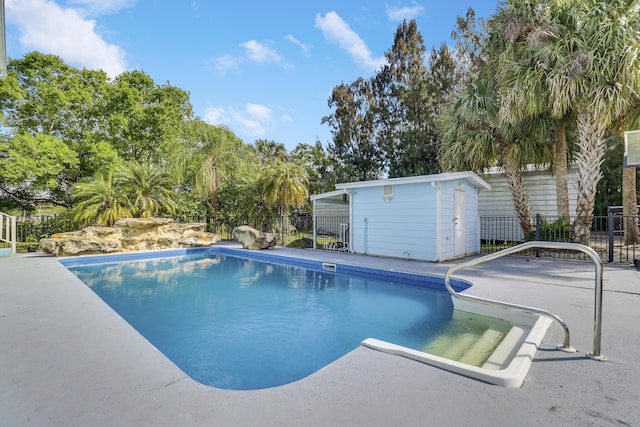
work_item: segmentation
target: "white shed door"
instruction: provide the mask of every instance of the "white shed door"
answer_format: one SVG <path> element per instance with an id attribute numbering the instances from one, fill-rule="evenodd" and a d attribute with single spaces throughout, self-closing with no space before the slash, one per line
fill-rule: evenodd
<path id="1" fill-rule="evenodd" d="M 456 190 L 454 193 L 454 219 L 453 217 L 455 238 L 454 243 L 454 256 L 463 256 L 466 252 L 466 236 L 465 227 L 466 221 L 465 216 L 466 196 L 466 192 Z"/>

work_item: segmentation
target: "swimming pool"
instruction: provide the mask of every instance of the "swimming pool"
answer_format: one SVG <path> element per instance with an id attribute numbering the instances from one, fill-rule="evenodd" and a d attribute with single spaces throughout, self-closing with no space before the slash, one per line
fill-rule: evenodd
<path id="1" fill-rule="evenodd" d="M 208 249 L 75 258 L 60 261 L 146 338 L 192 378 L 204 384 L 227 389 L 253 389 L 277 386 L 301 379 L 318 370 L 362 344 L 381 350 L 413 358 L 412 351 L 425 355 L 423 350 L 434 351 L 436 360 L 445 356 L 437 354 L 437 348 L 448 349 L 441 341 L 452 334 L 446 332 L 458 315 L 441 278 L 323 263 L 309 260 L 287 259 L 254 253 L 248 258 L 244 252 L 231 250 Z M 470 285 L 456 281 L 455 286 L 462 289 Z"/>

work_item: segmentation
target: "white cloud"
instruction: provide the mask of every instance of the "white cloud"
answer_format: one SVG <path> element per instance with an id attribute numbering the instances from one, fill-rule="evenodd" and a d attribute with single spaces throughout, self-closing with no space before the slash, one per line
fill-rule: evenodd
<path id="1" fill-rule="evenodd" d="M 210 60 L 216 70 L 220 72 L 224 72 L 230 69 L 234 69 L 239 67 L 241 63 L 249 62 L 260 63 L 275 63 L 287 69 L 292 68 L 292 65 L 288 64 L 278 52 L 267 43 L 262 43 L 255 40 L 250 40 L 239 45 L 245 49 L 245 54 L 240 56 L 226 55 L 214 58 Z"/>
<path id="2" fill-rule="evenodd" d="M 70 65 L 92 69 L 102 69 L 112 78 L 126 69 L 125 52 L 119 47 L 104 40 L 95 30 L 95 20 L 84 19 L 77 10 L 70 8 L 63 8 L 53 1 L 49 0 L 6 0 L 6 11 L 7 23 L 16 26 L 20 31 L 19 41 L 25 48 L 59 56 Z"/>
<path id="3" fill-rule="evenodd" d="M 303 43 L 297 39 L 292 35 L 288 35 L 283 38 L 299 46 L 303 51 L 305 55 L 307 55 L 309 51 L 310 47 L 309 45 Z"/>
<path id="4" fill-rule="evenodd" d="M 212 61 L 215 69 L 221 72 L 224 72 L 230 69 L 238 68 L 238 58 L 234 57 L 230 55 L 226 55 L 221 57 L 213 58 Z"/>
<path id="5" fill-rule="evenodd" d="M 249 60 L 260 63 L 269 63 L 273 62 L 278 63 L 282 61 L 281 56 L 273 49 L 265 43 L 260 43 L 255 40 L 251 40 L 244 43 L 240 45 L 246 49 L 246 55 Z"/>
<path id="6" fill-rule="evenodd" d="M 251 117 L 262 122 L 270 122 L 272 119 L 272 110 L 266 106 L 258 104 L 248 103 L 245 108 L 246 113 Z"/>
<path id="7" fill-rule="evenodd" d="M 389 19 L 396 22 L 402 21 L 406 19 L 409 20 L 413 19 L 420 15 L 424 12 L 424 7 L 418 4 L 414 3 L 414 6 L 407 6 L 399 8 L 394 8 L 388 7 L 386 11 Z"/>
<path id="8" fill-rule="evenodd" d="M 75 9 L 83 16 L 98 16 L 116 13 L 123 9 L 133 7 L 137 0 L 107 0 L 109 1 L 101 0 L 66 0 L 66 5 Z"/>
<path id="9" fill-rule="evenodd" d="M 352 30 L 349 26 L 335 11 L 327 12 L 323 18 L 320 14 L 316 15 L 315 26 L 321 30 L 325 38 L 338 44 L 340 48 L 344 50 L 351 55 L 355 62 L 367 68 L 374 70 L 378 69 L 384 62 L 384 58 L 373 58 L 371 52 L 357 33 Z"/>
<path id="10" fill-rule="evenodd" d="M 248 135 L 249 137 L 256 138 L 264 137 L 266 134 L 266 128 L 275 128 L 272 109 L 264 105 L 251 103 L 247 103 L 243 109 L 216 107 L 211 107 L 206 110 L 203 119 L 210 124 L 219 125 L 224 125 L 236 133 Z"/>

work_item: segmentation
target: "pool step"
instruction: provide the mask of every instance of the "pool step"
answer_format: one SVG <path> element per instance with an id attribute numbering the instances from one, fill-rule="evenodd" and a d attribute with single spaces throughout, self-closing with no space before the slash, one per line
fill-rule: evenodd
<path id="1" fill-rule="evenodd" d="M 510 336 L 513 325 L 498 319 L 487 318 L 456 310 L 453 314 L 450 323 L 442 330 L 440 334 L 423 347 L 422 351 L 452 360 L 479 367 L 492 358 L 492 354 L 506 337 Z M 500 363 L 497 359 L 495 363 Z"/>
<path id="2" fill-rule="evenodd" d="M 424 347 L 423 351 L 449 359 L 476 366 L 481 366 L 490 356 L 493 351 L 499 344 L 505 335 L 503 331 L 492 329 L 488 329 L 480 335 L 469 332 L 456 336 L 441 336 Z"/>

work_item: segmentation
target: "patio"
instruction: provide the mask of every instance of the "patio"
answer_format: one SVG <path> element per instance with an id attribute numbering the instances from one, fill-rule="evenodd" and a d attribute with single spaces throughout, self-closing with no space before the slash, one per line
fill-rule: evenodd
<path id="1" fill-rule="evenodd" d="M 190 379 L 51 256 L 27 254 L 0 259 L 0 425 L 141 425 L 309 426 L 500 425 L 640 425 L 640 363 L 636 355 L 640 344 L 640 273 L 633 268 L 605 265 L 602 352 L 610 361 L 598 363 L 583 356 L 592 349 L 594 296 L 593 263 L 509 256 L 455 275 L 473 282 L 471 294 L 547 309 L 563 318 L 571 329 L 573 346 L 582 352 L 570 355 L 554 350 L 562 340 L 561 329 L 551 325 L 521 389 L 505 388 L 476 381 L 411 360 L 360 347 L 303 380 L 276 388 L 250 391 L 231 391 L 206 387 Z M 437 264 L 318 251 L 277 248 L 269 253 L 398 270 L 442 275 L 451 264 Z"/>

